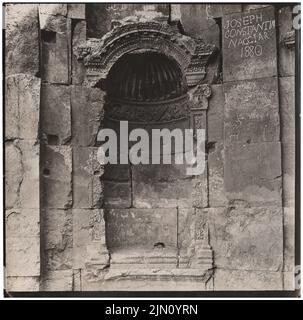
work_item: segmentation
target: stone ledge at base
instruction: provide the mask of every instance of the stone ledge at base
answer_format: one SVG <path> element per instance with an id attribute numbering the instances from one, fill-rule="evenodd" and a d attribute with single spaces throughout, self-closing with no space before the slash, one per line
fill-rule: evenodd
<path id="1" fill-rule="evenodd" d="M 184 281 L 191 280 L 197 282 L 207 282 L 211 277 L 213 273 L 213 269 L 202 270 L 200 269 L 188 268 L 184 269 L 178 268 L 168 270 L 152 269 L 143 268 L 139 270 L 135 270 L 132 268 L 126 268 L 124 269 L 109 269 L 109 271 L 104 271 L 100 274 L 98 278 L 93 278 L 87 279 L 89 282 L 97 280 L 109 281 L 113 280 L 117 281 L 132 280 L 168 281 Z M 86 275 L 89 277 L 91 275 L 88 269 Z"/>
<path id="2" fill-rule="evenodd" d="M 187 269 L 176 268 L 169 271 L 156 269 L 143 269 L 139 270 L 123 269 L 110 269 L 106 273 L 105 271 L 93 278 L 88 279 L 87 274 L 83 276 L 81 285 L 82 291 L 206 291 L 213 290 L 212 285 L 212 278 L 214 270 Z"/>

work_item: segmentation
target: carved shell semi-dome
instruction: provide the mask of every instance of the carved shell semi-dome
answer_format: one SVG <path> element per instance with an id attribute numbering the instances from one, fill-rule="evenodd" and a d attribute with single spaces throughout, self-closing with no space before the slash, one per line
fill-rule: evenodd
<path id="1" fill-rule="evenodd" d="M 148 51 L 146 52 L 137 51 L 132 53 L 126 54 L 119 59 L 113 66 L 103 84 L 103 88 L 107 93 L 108 97 L 130 101 L 157 101 L 171 99 L 184 95 L 187 91 L 187 86 L 186 81 L 177 62 L 160 53 Z"/>

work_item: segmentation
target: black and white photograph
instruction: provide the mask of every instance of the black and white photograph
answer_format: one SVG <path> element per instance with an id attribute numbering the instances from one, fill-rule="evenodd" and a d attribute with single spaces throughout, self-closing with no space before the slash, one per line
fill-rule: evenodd
<path id="1" fill-rule="evenodd" d="M 169 296 L 222 297 L 260 296 L 300 298 L 300 230 L 300 161 L 301 11 L 300 2 L 203 2 L 8 2 L 2 3 L 3 32 L 2 37 L 2 106 L 3 242 L 3 298 L 26 297 L 100 297 L 115 296 L 157 297 L 169 292 Z M 195 314 L 196 309 L 191 305 L 170 309 L 158 306 L 152 311 L 158 315 L 169 313 Z M 115 307 L 110 304 L 109 314 L 115 314 Z M 134 308 L 132 318 L 140 311 Z"/>

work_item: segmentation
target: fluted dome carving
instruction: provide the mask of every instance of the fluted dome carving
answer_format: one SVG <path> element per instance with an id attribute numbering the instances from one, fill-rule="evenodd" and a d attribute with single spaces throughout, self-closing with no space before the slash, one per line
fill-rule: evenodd
<path id="1" fill-rule="evenodd" d="M 126 54 L 116 62 L 110 71 L 108 76 L 104 83 L 104 87 L 109 97 L 127 100 L 130 101 L 155 101 L 171 99 L 184 95 L 187 91 L 187 86 L 185 77 L 183 76 L 179 66 L 174 60 L 170 59 L 164 55 L 154 52 L 135 52 L 137 53 Z"/>

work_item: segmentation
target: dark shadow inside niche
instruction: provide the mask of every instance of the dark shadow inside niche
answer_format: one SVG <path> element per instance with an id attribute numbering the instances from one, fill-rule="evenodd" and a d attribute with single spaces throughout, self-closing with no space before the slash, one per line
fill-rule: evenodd
<path id="1" fill-rule="evenodd" d="M 149 102 L 176 98 L 184 95 L 187 91 L 187 86 L 186 81 L 178 64 L 173 60 L 160 53 L 148 51 L 136 51 L 136 52 L 124 55 L 112 68 L 107 78 L 102 84 L 103 89 L 106 91 L 108 99 L 121 99 L 129 101 L 142 101 Z"/>

